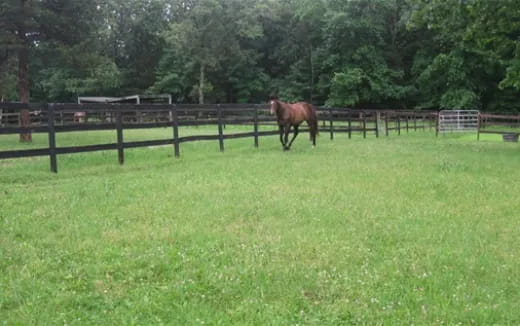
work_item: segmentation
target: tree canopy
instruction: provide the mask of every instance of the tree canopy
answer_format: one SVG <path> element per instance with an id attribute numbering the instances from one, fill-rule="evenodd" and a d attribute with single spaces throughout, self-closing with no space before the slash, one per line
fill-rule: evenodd
<path id="1" fill-rule="evenodd" d="M 334 106 L 422 109 L 478 109 L 492 111 L 520 111 L 520 2 L 513 0 L 261 0 L 53 0 L 4 0 L 0 5 L 0 96 L 7 100 L 21 100 L 29 95 L 31 101 L 75 101 L 79 95 L 119 96 L 140 93 L 170 93 L 176 102 L 264 102 L 272 92 L 288 101 L 303 100 Z"/>

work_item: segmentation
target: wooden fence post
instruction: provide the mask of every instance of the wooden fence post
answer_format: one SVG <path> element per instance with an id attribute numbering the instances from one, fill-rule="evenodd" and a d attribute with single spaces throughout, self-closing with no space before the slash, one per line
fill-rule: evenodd
<path id="1" fill-rule="evenodd" d="M 417 131 L 417 116 L 415 112 L 413 115 L 414 131 Z"/>
<path id="2" fill-rule="evenodd" d="M 435 126 L 436 133 L 436 137 L 438 137 L 439 131 L 439 113 L 437 113 L 436 116 L 436 128 Z"/>
<path id="3" fill-rule="evenodd" d="M 409 116 L 410 115 L 406 114 L 406 131 L 408 134 L 409 130 Z"/>
<path id="4" fill-rule="evenodd" d="M 389 125 L 388 118 L 388 113 L 385 113 L 385 135 L 388 136 L 389 136 L 389 132 L 388 127 L 389 129 L 388 123 Z"/>
<path id="5" fill-rule="evenodd" d="M 477 141 L 481 140 L 480 139 L 480 135 L 481 123 L 481 115 L 479 112 L 478 117 L 477 133 Z"/>
<path id="6" fill-rule="evenodd" d="M 173 131 L 174 145 L 174 154 L 176 158 L 180 157 L 180 146 L 179 142 L 178 121 L 178 115 L 177 108 L 175 104 L 173 104 L 170 110 L 170 114 L 172 118 Z"/>
<path id="7" fill-rule="evenodd" d="M 219 147 L 221 152 L 225 151 L 224 150 L 224 146 L 223 129 L 222 113 L 222 109 L 220 104 L 217 105 L 218 126 L 218 131 Z"/>
<path id="8" fill-rule="evenodd" d="M 375 118 L 375 130 L 376 138 L 380 137 L 379 136 L 379 126 L 380 112 L 378 111 L 376 111 Z"/>
<path id="9" fill-rule="evenodd" d="M 51 105 L 47 105 L 48 115 L 48 140 L 49 146 L 50 166 L 51 172 L 57 173 L 57 165 L 56 144 L 55 119 L 54 104 L 49 104 Z"/>
<path id="10" fill-rule="evenodd" d="M 401 135 L 401 125 L 400 116 L 398 112 L 397 115 L 397 127 L 398 135 Z"/>
<path id="11" fill-rule="evenodd" d="M 116 120 L 117 140 L 118 160 L 120 165 L 124 165 L 124 152 L 123 135 L 123 131 L 122 114 L 121 109 L 119 106 L 115 106 L 117 107 L 116 116 Z"/>
<path id="12" fill-rule="evenodd" d="M 351 112 L 348 112 L 348 138 L 351 139 L 352 133 L 352 121 Z"/>
<path id="13" fill-rule="evenodd" d="M 329 109 L 329 113 L 330 129 L 330 140 L 333 140 L 334 139 L 333 128 L 333 116 L 332 109 Z"/>
<path id="14" fill-rule="evenodd" d="M 366 117 L 363 111 L 362 115 L 362 119 L 363 133 L 363 138 L 366 138 Z"/>
<path id="15" fill-rule="evenodd" d="M 255 148 L 258 148 L 258 111 L 258 105 L 255 106 L 254 115 L 254 144 Z"/>

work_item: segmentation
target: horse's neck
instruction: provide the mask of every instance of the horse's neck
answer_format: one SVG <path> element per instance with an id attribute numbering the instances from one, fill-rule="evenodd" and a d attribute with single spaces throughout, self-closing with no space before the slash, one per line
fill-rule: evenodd
<path id="1" fill-rule="evenodd" d="M 286 111 L 287 111 L 285 107 L 284 107 L 282 103 L 279 103 L 278 110 L 277 108 L 276 114 L 279 121 L 285 120 L 284 119 L 286 115 Z"/>

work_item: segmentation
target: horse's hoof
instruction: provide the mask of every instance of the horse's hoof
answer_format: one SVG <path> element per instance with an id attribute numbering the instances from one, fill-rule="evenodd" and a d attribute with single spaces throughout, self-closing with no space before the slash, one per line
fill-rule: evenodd
<path id="1" fill-rule="evenodd" d="M 286 147 L 285 148 L 284 146 L 283 151 L 289 151 L 290 148 Z"/>

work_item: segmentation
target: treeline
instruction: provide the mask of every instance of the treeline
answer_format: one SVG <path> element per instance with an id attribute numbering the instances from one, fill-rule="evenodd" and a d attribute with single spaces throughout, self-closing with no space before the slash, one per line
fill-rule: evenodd
<path id="1" fill-rule="evenodd" d="M 325 105 L 373 108 L 439 109 L 478 109 L 490 111 L 520 111 L 520 1 L 513 0 L 190 0 L 3 0 L 0 5 L 0 96 L 5 100 L 64 102 L 75 101 L 78 96 L 115 96 L 148 93 L 171 93 L 175 101 L 183 103 L 264 102 L 273 92 L 286 101 L 305 100 Z"/>

